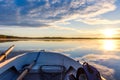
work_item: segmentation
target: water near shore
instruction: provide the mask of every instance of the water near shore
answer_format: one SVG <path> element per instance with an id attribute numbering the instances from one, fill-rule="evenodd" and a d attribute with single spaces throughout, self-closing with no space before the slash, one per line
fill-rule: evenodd
<path id="1" fill-rule="evenodd" d="M 8 47 L 14 44 L 15 46 L 15 47 L 11 55 L 8 56 L 8 58 L 9 58 L 16 55 L 21 54 L 25 52 L 36 51 L 44 50 L 48 51 L 61 52 L 61 53 L 71 57 L 75 59 L 80 61 L 81 62 L 86 61 L 90 63 L 90 64 L 95 66 L 107 80 L 120 80 L 120 75 L 119 77 L 120 71 L 120 63 L 119 65 L 120 59 L 120 40 L 113 40 L 91 39 L 79 39 L 73 40 L 75 39 L 68 40 L 64 40 L 60 39 L 62 40 L 35 40 L 17 41 L 0 41 L 0 52 L 1 52 L 5 51 Z"/>

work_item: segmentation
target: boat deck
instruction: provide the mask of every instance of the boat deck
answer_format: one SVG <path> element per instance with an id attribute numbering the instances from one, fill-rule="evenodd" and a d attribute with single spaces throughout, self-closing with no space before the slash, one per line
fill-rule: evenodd
<path id="1" fill-rule="evenodd" d="M 39 67 L 38 66 L 34 66 L 32 69 L 29 73 L 29 75 L 28 73 L 24 79 L 25 80 L 35 80 L 33 79 L 38 80 L 63 80 L 65 75 L 65 73 L 66 71 L 64 66 L 58 65 L 43 65 Z"/>

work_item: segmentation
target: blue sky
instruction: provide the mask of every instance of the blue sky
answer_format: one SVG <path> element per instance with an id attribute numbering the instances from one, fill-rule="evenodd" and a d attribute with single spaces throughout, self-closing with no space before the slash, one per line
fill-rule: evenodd
<path id="1" fill-rule="evenodd" d="M 31 37 L 29 36 L 36 37 L 52 36 L 75 37 L 93 37 L 104 36 L 104 32 L 103 34 L 104 29 L 111 29 L 115 31 L 117 33 L 116 36 L 118 36 L 120 31 L 120 0 L 0 0 L 0 34 L 12 35 L 19 36 L 26 36 Z"/>

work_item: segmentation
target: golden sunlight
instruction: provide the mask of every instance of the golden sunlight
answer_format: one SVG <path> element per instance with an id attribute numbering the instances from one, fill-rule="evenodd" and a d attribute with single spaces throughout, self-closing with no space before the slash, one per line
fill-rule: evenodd
<path id="1" fill-rule="evenodd" d="M 110 51 L 115 50 L 116 46 L 116 45 L 115 41 L 111 40 L 105 40 L 103 43 L 103 48 L 106 50 Z"/>
<path id="2" fill-rule="evenodd" d="M 114 37 L 114 36 L 116 33 L 116 31 L 112 29 L 105 29 L 103 32 L 103 33 L 105 36 L 106 37 L 110 38 Z"/>

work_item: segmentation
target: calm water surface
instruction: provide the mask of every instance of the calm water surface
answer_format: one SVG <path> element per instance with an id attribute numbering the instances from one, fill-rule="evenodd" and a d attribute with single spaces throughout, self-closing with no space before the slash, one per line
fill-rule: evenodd
<path id="1" fill-rule="evenodd" d="M 94 65 L 107 80 L 120 80 L 120 40 L 85 40 L 81 39 L 83 40 L 55 40 L 57 41 L 49 40 L 43 40 L 45 41 L 40 40 L 36 40 L 20 41 L 4 42 L 0 42 L 0 50 L 1 52 L 7 49 L 9 46 L 14 44 L 15 46 L 13 53 L 14 52 L 18 52 L 20 55 L 20 51 L 38 51 L 43 50 L 43 49 L 47 51 L 62 52 L 62 54 L 64 54 L 73 58 L 76 60 L 79 60 L 81 62 L 86 61 L 90 63 L 92 65 Z M 13 55 L 16 53 L 11 54 Z"/>

